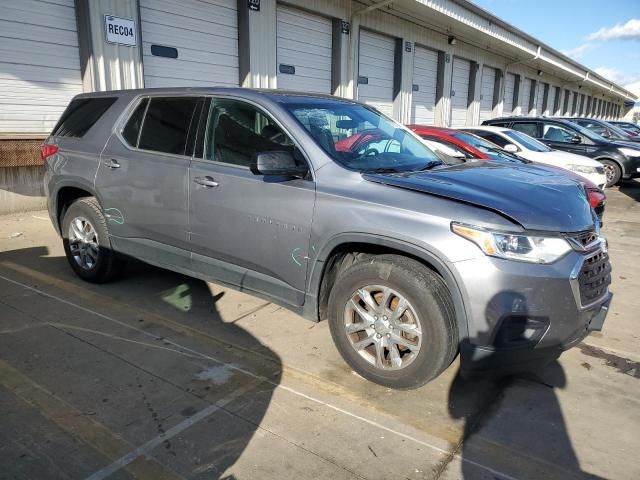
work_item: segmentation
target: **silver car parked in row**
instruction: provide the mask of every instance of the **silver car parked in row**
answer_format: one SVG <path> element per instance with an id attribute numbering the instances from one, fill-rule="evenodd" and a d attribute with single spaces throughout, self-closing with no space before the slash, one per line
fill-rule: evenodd
<path id="1" fill-rule="evenodd" d="M 605 242 L 582 185 L 547 167 L 530 164 L 479 162 L 447 166 L 414 133 L 363 104 L 349 100 L 276 91 L 215 88 L 180 88 L 120 91 L 80 95 L 74 99 L 41 149 L 46 162 L 46 185 L 50 217 L 61 235 L 70 265 L 82 279 L 100 283 L 112 279 L 128 257 L 269 298 L 316 322 L 328 317 L 332 336 L 345 361 L 363 377 L 393 388 L 414 388 L 439 375 L 461 352 L 463 369 L 471 371 L 518 368 L 552 358 L 602 326 L 610 300 L 610 268 Z"/>

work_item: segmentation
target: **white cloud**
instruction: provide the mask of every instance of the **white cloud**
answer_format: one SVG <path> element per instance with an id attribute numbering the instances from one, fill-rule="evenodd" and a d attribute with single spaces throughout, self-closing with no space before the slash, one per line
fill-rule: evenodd
<path id="1" fill-rule="evenodd" d="M 587 50 L 589 50 L 594 45 L 588 42 L 582 44 L 575 48 L 568 50 L 564 50 L 562 53 L 571 58 L 575 60 L 579 60 L 583 57 Z"/>
<path id="2" fill-rule="evenodd" d="M 628 90 L 640 94 L 640 74 L 628 74 L 609 67 L 599 67 L 594 69 L 594 71 L 606 79 L 622 86 Z"/>
<path id="3" fill-rule="evenodd" d="M 608 40 L 617 39 L 636 40 L 640 40 L 640 19 L 631 19 L 623 24 L 617 24 L 612 27 L 604 27 L 597 31 L 591 34 L 586 38 L 589 40 Z"/>

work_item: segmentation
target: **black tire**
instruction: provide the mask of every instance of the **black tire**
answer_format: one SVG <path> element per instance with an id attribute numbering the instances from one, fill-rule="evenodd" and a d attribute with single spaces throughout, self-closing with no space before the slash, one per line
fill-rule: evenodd
<path id="1" fill-rule="evenodd" d="M 62 234 L 65 253 L 71 267 L 80 278 L 92 283 L 104 283 L 112 280 L 121 272 L 122 261 L 112 248 L 105 217 L 99 204 L 93 196 L 75 200 L 66 211 L 62 220 Z M 90 268 L 82 267 L 74 256 L 69 238 L 70 224 L 75 218 L 82 218 L 89 222 L 97 237 L 97 258 Z"/>
<path id="2" fill-rule="evenodd" d="M 436 377 L 450 365 L 458 352 L 458 331 L 453 304 L 450 293 L 441 277 L 418 262 L 400 255 L 381 255 L 369 257 L 350 266 L 339 274 L 331 290 L 328 306 L 328 313 L 331 335 L 339 352 L 348 365 L 357 373 L 368 380 L 386 387 L 397 389 L 410 389 L 420 387 Z M 370 285 L 378 285 L 388 287 L 397 292 L 409 302 L 416 314 L 422 333 L 422 343 L 418 352 L 407 366 L 398 370 L 387 370 L 377 367 L 361 356 L 352 345 L 354 340 L 347 333 L 345 327 L 345 311 L 347 304 L 358 289 Z M 386 350 L 385 359 L 389 359 L 390 351 Z M 365 331 L 356 335 L 366 336 Z"/>
<path id="3" fill-rule="evenodd" d="M 615 185 L 620 182 L 622 175 L 622 170 L 620 166 L 616 161 L 612 160 L 605 159 L 600 161 L 604 166 L 607 179 L 606 187 L 611 187 Z"/>

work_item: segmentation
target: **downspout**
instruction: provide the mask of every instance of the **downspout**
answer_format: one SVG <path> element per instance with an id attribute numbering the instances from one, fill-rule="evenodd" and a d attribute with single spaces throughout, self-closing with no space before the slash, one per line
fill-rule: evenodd
<path id="1" fill-rule="evenodd" d="M 384 0 L 364 8 L 351 13 L 350 18 L 350 24 L 349 63 L 349 77 L 351 98 L 355 99 L 357 92 L 357 84 L 358 45 L 360 26 L 360 17 L 365 14 L 391 4 L 396 0 Z"/>

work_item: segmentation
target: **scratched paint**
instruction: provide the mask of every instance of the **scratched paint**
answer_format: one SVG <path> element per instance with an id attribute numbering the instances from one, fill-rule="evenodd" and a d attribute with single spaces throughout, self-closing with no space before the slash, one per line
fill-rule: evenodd
<path id="1" fill-rule="evenodd" d="M 291 257 L 294 263 L 299 266 L 302 266 L 302 263 L 297 259 L 299 258 L 296 258 L 300 256 L 299 251 L 302 249 L 299 247 L 295 248 L 294 248 L 291 253 Z"/>
<path id="2" fill-rule="evenodd" d="M 116 208 L 108 208 L 104 209 L 104 213 L 108 221 L 108 222 L 115 223 L 121 225 L 125 223 L 124 216 L 120 210 Z"/>

